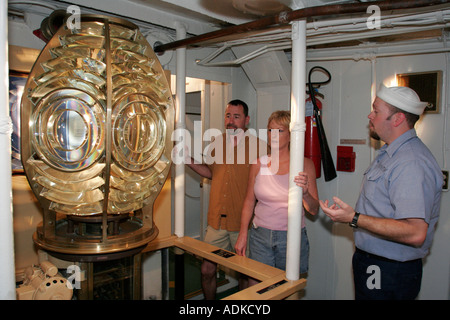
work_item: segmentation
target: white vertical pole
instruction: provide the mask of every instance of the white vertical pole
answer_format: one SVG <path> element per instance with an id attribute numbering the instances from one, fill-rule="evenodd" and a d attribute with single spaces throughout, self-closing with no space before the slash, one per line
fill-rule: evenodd
<path id="1" fill-rule="evenodd" d="M 183 140 L 182 144 L 184 147 L 186 137 L 185 132 L 186 125 L 185 122 L 185 93 L 186 89 L 185 85 L 186 81 L 186 48 L 182 48 L 176 49 L 176 101 L 175 124 L 175 128 L 178 133 L 178 142 L 180 137 Z M 174 232 L 176 236 L 183 237 L 185 230 L 185 165 L 183 160 L 181 163 L 175 165 L 175 179 L 174 183 L 175 193 L 175 200 L 174 204 L 175 208 L 175 228 Z M 175 24 L 177 35 L 177 41 L 186 38 L 186 27 L 177 21 Z"/>
<path id="2" fill-rule="evenodd" d="M 15 291 L 15 273 L 14 250 L 12 203 L 11 154 L 11 140 L 12 126 L 9 111 L 9 74 L 8 51 L 8 30 L 7 1 L 0 1 L 0 8 L 0 80 L 0 147 L 0 178 L 2 182 L 0 193 L 0 300 L 14 300 L 16 296 Z"/>
<path id="3" fill-rule="evenodd" d="M 290 129 L 291 133 L 290 152 L 290 160 L 288 214 L 287 248 L 286 267 L 286 278 L 289 280 L 298 280 L 300 275 L 300 260 L 301 238 L 302 212 L 302 207 L 303 191 L 294 182 L 294 178 L 298 173 L 303 171 L 304 163 L 304 146 L 306 126 L 305 122 L 306 58 L 306 20 L 292 22 L 292 70 L 291 93 L 291 118 Z"/>

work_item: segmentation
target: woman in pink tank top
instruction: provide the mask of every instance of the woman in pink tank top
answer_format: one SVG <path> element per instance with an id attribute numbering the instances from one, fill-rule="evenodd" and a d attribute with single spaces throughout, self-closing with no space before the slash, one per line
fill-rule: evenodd
<path id="1" fill-rule="evenodd" d="M 285 270 L 288 200 L 289 168 L 290 157 L 289 150 L 290 136 L 289 127 L 291 114 L 287 111 L 275 111 L 268 119 L 268 141 L 272 151 L 270 155 L 259 158 L 256 164 L 251 165 L 247 192 L 242 211 L 240 232 L 235 247 L 237 254 L 246 255 L 247 238 L 249 242 L 249 257 L 269 265 Z M 305 211 L 313 215 L 317 214 L 319 207 L 315 170 L 313 161 L 305 157 L 304 162 L 304 172 L 299 172 L 294 181 L 298 186 L 303 188 L 303 215 Z M 302 240 L 300 273 L 306 272 L 308 268 L 308 254 L 309 248 L 304 220 L 303 218 L 302 229 Z M 253 224 L 248 235 L 249 225 L 253 217 Z M 256 284 L 253 280 L 250 284 Z"/>

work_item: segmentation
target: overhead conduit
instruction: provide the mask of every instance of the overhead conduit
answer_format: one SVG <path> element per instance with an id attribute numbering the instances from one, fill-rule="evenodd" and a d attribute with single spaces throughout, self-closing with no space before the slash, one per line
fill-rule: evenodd
<path id="1" fill-rule="evenodd" d="M 445 28 L 450 26 L 450 9 L 446 9 L 441 11 L 422 14 L 403 15 L 392 18 L 387 18 L 381 17 L 380 25 L 380 29 L 376 30 L 368 30 L 366 25 L 367 17 L 354 19 L 318 21 L 307 23 L 307 35 L 306 42 L 307 46 L 314 46 L 352 40 L 359 40 L 363 41 L 370 38 L 385 36 L 396 34 L 396 35 Z M 239 65 L 270 51 L 285 50 L 292 48 L 291 33 L 291 29 L 282 29 L 280 30 L 271 30 L 269 32 L 247 38 L 229 41 L 225 42 L 222 46 L 203 59 L 197 61 L 198 65 L 214 67 L 219 66 L 232 66 Z M 227 61 L 215 62 L 211 62 L 217 57 L 226 50 L 233 47 L 248 44 L 251 43 L 267 43 L 256 50 L 236 59 Z M 400 53 L 375 53 L 373 49 L 373 47 L 365 46 L 360 48 L 362 52 L 358 52 L 350 55 L 341 55 L 330 57 L 319 58 L 307 57 L 307 61 L 316 60 L 351 59 L 356 60 L 367 59 L 371 59 L 375 56 L 383 56 L 399 54 Z M 420 50 L 416 53 L 429 53 L 450 51 L 450 48 L 428 48 Z"/>
<path id="2" fill-rule="evenodd" d="M 417 8 L 447 4 L 448 0 L 394 0 L 390 1 L 377 1 L 334 5 L 318 6 L 305 8 L 288 12 L 283 12 L 277 15 L 267 17 L 254 21 L 242 24 L 196 36 L 179 40 L 154 47 L 154 51 L 158 53 L 182 47 L 193 46 L 205 42 L 216 40 L 223 37 L 239 34 L 244 34 L 253 31 L 266 29 L 270 27 L 280 27 L 287 26 L 290 22 L 302 19 L 338 15 L 358 13 L 366 13 L 368 6 L 375 5 L 379 7 L 381 11 Z"/>

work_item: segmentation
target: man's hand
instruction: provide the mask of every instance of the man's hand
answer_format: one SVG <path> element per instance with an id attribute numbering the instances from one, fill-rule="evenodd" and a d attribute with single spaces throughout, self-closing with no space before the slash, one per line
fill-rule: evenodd
<path id="1" fill-rule="evenodd" d="M 336 222 L 347 223 L 351 222 L 355 214 L 354 208 L 347 204 L 337 197 L 333 197 L 334 204 L 329 204 L 329 200 L 324 201 L 320 200 L 319 201 L 320 206 L 326 215 L 331 218 L 332 221 Z"/>

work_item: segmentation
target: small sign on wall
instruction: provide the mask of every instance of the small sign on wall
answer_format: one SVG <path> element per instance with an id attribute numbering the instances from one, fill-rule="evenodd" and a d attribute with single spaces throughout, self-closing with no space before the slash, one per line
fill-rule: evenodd
<path id="1" fill-rule="evenodd" d="M 337 146 L 337 171 L 354 172 L 355 170 L 355 163 L 356 153 L 352 151 L 354 150 L 352 146 Z"/>

